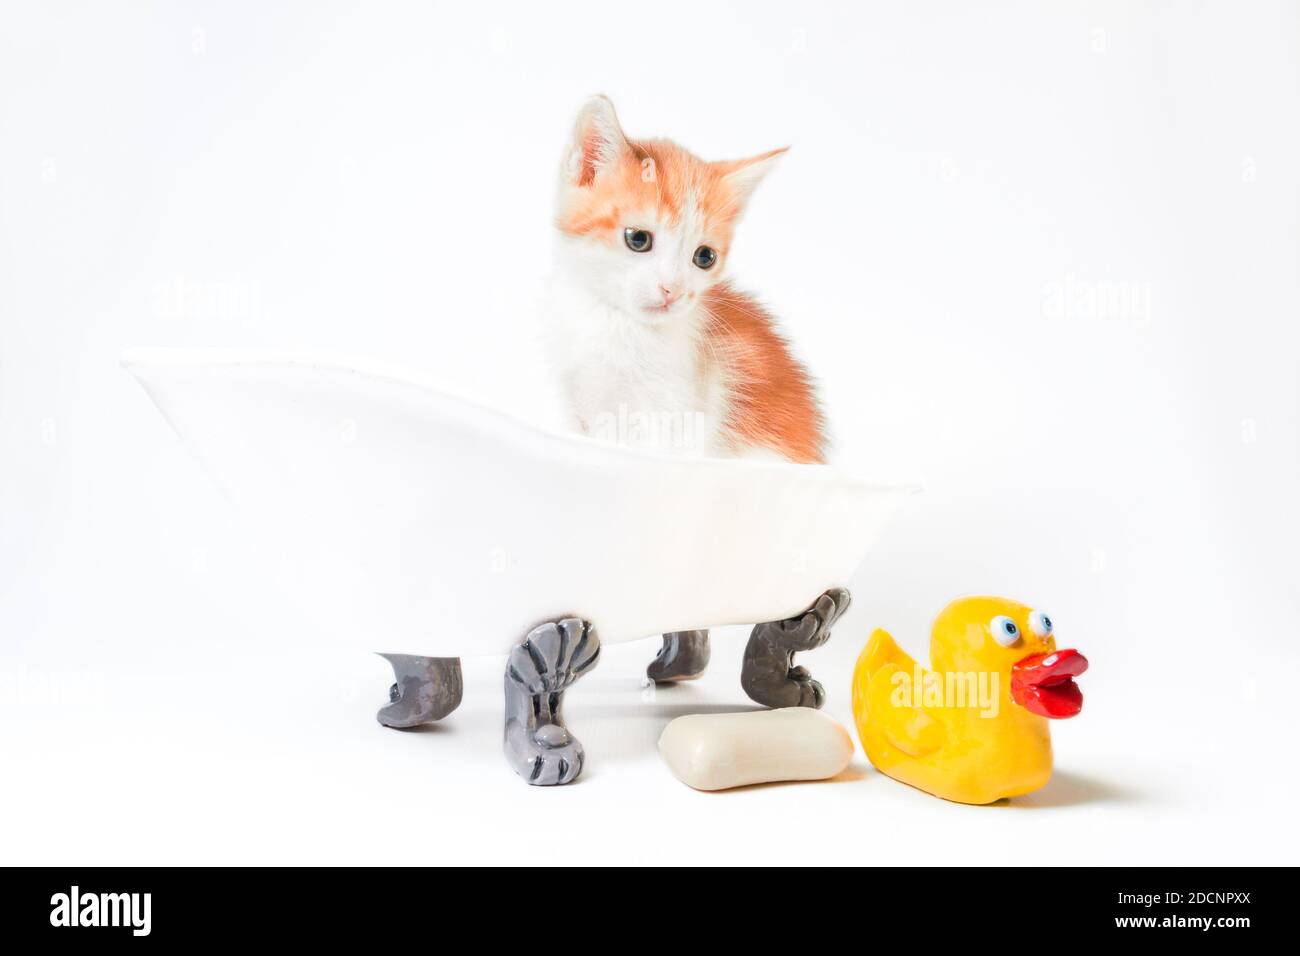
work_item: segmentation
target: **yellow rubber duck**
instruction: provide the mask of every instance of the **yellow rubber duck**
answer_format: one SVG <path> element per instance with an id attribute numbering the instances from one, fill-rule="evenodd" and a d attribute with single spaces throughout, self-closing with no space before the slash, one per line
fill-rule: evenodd
<path id="1" fill-rule="evenodd" d="M 853 675 L 852 704 L 859 736 L 869 760 L 882 773 L 944 799 L 967 804 L 985 804 L 1035 791 L 1047 783 L 1053 768 L 1048 719 L 1069 718 L 1081 711 L 1083 696 L 1074 679 L 1085 671 L 1089 662 L 1076 650 L 1057 650 L 1051 619 L 1043 612 L 1007 599 L 984 596 L 959 599 L 948 605 L 933 623 L 931 641 L 931 672 L 924 672 L 883 629 L 875 629 L 858 659 Z"/>

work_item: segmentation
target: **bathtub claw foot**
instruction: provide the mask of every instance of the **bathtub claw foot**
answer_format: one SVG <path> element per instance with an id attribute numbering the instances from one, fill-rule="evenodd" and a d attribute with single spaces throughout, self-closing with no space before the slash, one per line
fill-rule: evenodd
<path id="1" fill-rule="evenodd" d="M 787 620 L 759 624 L 754 627 L 744 654 L 741 682 L 746 694 L 757 703 L 774 708 L 798 706 L 820 708 L 825 701 L 825 690 L 806 668 L 793 664 L 795 652 L 812 650 L 823 645 L 830 638 L 831 628 L 849 606 L 850 596 L 846 589 L 836 588 L 827 591 L 803 614 Z"/>
<path id="2" fill-rule="evenodd" d="M 600 650 L 599 638 L 589 623 L 574 617 L 537 626 L 510 652 L 505 675 L 505 724 L 504 747 L 508 764 L 530 784 L 543 786 L 569 783 L 581 774 L 585 757 L 582 745 L 565 726 L 561 712 L 564 694 L 568 687 L 598 662 Z"/>
<path id="3" fill-rule="evenodd" d="M 669 683 L 696 679 L 704 673 L 710 658 L 708 630 L 664 633 L 662 647 L 647 669 L 647 676 L 656 683 Z"/>
<path id="4" fill-rule="evenodd" d="M 462 671 L 459 658 L 433 658 L 401 654 L 379 654 L 392 665 L 396 679 L 389 692 L 390 703 L 377 712 L 377 720 L 384 726 L 401 729 L 409 728 L 442 719 L 455 710 L 461 702 L 463 691 Z"/>

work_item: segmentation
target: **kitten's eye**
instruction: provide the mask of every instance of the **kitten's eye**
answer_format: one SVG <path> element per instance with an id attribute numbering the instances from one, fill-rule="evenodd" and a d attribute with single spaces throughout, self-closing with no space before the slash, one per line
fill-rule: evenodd
<path id="1" fill-rule="evenodd" d="M 715 263 L 717 259 L 717 254 L 711 247 L 701 245 L 695 252 L 693 257 L 693 261 L 696 266 L 704 270 L 711 268 Z"/>
<path id="2" fill-rule="evenodd" d="M 1020 638 L 1020 633 L 1017 625 L 1010 617 L 1003 615 L 997 615 L 990 621 L 989 628 L 994 640 L 1001 645 L 1008 647 L 1014 645 Z"/>
<path id="3" fill-rule="evenodd" d="M 624 232 L 625 245 L 634 252 L 649 252 L 653 245 L 653 234 L 646 230 L 627 227 Z"/>

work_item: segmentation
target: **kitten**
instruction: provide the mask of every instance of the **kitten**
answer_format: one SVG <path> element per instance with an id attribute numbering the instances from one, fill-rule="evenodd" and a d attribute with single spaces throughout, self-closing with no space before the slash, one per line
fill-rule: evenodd
<path id="1" fill-rule="evenodd" d="M 737 161 L 705 162 L 669 140 L 628 140 L 609 100 L 598 95 L 580 110 L 562 165 L 556 216 L 559 240 L 546 320 L 549 345 L 576 428 L 596 437 L 688 455 L 778 457 L 795 462 L 824 462 L 824 425 L 806 368 L 794 358 L 763 307 L 723 278 L 736 223 L 750 195 L 784 149 Z"/>

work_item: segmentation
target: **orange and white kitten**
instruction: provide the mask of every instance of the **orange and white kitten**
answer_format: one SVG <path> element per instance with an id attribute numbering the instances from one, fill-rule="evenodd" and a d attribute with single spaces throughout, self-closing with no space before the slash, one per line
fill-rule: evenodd
<path id="1" fill-rule="evenodd" d="M 668 140 L 630 140 L 623 133 L 610 100 L 598 95 L 580 110 L 562 165 L 556 219 L 560 237 L 547 310 L 548 342 L 576 427 L 593 436 L 685 455 L 778 457 L 795 462 L 824 461 L 824 425 L 807 371 L 792 355 L 765 309 L 724 279 L 734 227 L 750 195 L 784 148 L 739 161 L 706 162 Z"/>

